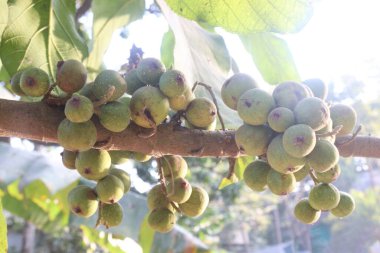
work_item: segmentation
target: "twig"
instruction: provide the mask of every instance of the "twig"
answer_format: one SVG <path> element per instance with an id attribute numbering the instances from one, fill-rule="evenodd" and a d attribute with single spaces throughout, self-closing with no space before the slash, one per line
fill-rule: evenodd
<path id="1" fill-rule="evenodd" d="M 353 134 L 350 138 L 339 143 L 336 143 L 337 146 L 341 146 L 346 145 L 350 143 L 355 140 L 355 139 L 361 130 L 362 129 L 362 125 L 359 125 L 357 129 L 355 130 Z"/>
<path id="2" fill-rule="evenodd" d="M 315 170 L 311 169 L 309 170 L 309 174 L 313 181 L 315 185 L 319 184 L 319 181 L 316 177 L 314 173 L 314 171 Z"/>
<path id="3" fill-rule="evenodd" d="M 83 16 L 90 8 L 92 3 L 92 0 L 85 0 L 83 3 L 78 9 L 76 13 L 75 18 L 76 23 L 78 23 L 79 18 Z"/>
<path id="4" fill-rule="evenodd" d="M 217 110 L 217 114 L 222 127 L 222 130 L 225 131 L 225 126 L 221 115 L 220 112 L 216 97 L 215 96 L 214 92 L 212 91 L 212 87 L 204 83 L 200 82 L 195 82 L 195 83 L 192 88 L 192 91 L 193 93 L 197 85 L 200 85 L 207 89 L 211 96 L 215 105 Z"/>
<path id="5" fill-rule="evenodd" d="M 228 179 L 232 179 L 231 178 L 234 174 L 235 170 L 236 158 L 228 158 L 229 164 L 229 171 L 227 177 Z"/>
<path id="6" fill-rule="evenodd" d="M 102 218 L 101 217 L 101 212 L 103 203 L 100 201 L 98 203 L 98 216 L 95 226 L 96 229 L 101 223 Z"/>
<path id="7" fill-rule="evenodd" d="M 331 131 L 326 133 L 316 134 L 317 137 L 321 138 L 325 137 L 329 137 L 337 135 L 343 127 L 343 125 L 339 125 L 337 126 Z"/>

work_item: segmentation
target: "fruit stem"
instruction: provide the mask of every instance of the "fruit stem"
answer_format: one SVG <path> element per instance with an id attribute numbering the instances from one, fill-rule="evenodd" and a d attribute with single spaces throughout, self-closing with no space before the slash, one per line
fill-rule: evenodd
<path id="1" fill-rule="evenodd" d="M 221 124 L 222 130 L 225 131 L 225 126 L 222 117 L 220 113 L 219 107 L 217 101 L 217 100 L 211 86 L 201 82 L 196 81 L 198 82 L 195 82 L 192 88 L 192 92 L 194 92 L 196 87 L 199 85 L 202 86 L 207 89 L 211 96 L 215 105 L 217 110 L 217 114 L 220 122 Z"/>
<path id="2" fill-rule="evenodd" d="M 355 139 L 361 130 L 362 129 L 362 125 L 359 125 L 358 128 L 357 128 L 349 139 L 341 141 L 341 142 L 336 143 L 337 146 L 341 146 L 346 145 L 350 143 L 355 140 Z"/>
<path id="3" fill-rule="evenodd" d="M 98 203 L 98 216 L 95 226 L 96 229 L 101 223 L 101 212 L 102 208 L 101 208 L 103 204 L 100 200 Z"/>
<path id="4" fill-rule="evenodd" d="M 339 125 L 335 127 L 332 131 L 325 133 L 320 134 L 316 134 L 316 136 L 320 138 L 334 136 L 338 134 L 343 127 L 343 125 Z"/>
<path id="5" fill-rule="evenodd" d="M 314 171 L 315 170 L 311 169 L 309 170 L 309 174 L 313 181 L 316 186 L 317 184 L 318 186 L 319 182 L 314 173 Z"/>
<path id="6" fill-rule="evenodd" d="M 236 158 L 230 158 L 228 159 L 229 163 L 229 171 L 227 177 L 227 179 L 231 179 L 231 178 L 235 172 L 235 170 Z"/>

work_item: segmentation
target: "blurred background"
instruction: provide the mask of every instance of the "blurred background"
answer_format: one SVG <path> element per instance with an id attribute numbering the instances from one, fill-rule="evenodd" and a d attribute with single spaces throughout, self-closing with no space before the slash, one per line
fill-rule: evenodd
<path id="1" fill-rule="evenodd" d="M 340 158 L 341 175 L 335 184 L 340 190 L 351 193 L 356 202 L 356 209 L 351 216 L 341 219 L 334 218 L 328 213 L 324 213 L 315 225 L 303 225 L 293 217 L 293 208 L 298 200 L 306 196 L 314 182 L 309 178 L 298 183 L 296 191 L 288 196 L 278 197 L 267 191 L 260 193 L 253 192 L 241 181 L 224 187 L 221 182 L 228 172 L 228 160 L 215 158 L 186 158 L 190 171 L 187 177 L 191 184 L 198 185 L 207 190 L 210 196 L 210 204 L 204 214 L 197 218 L 179 217 L 179 221 L 174 230 L 168 234 L 154 233 L 147 225 L 146 218 L 147 212 L 146 195 L 150 188 L 158 182 L 157 165 L 154 159 L 141 163 L 131 160 L 120 166 L 131 175 L 132 189 L 121 201 L 125 211 L 122 225 L 111 229 L 94 229 L 96 218 L 85 219 L 77 218 L 69 212 L 65 195 L 79 183 L 90 184 L 73 171 L 66 169 L 62 164 L 60 154 L 63 149 L 58 146 L 12 138 L 0 138 L 0 192 L 8 227 L 9 253 L 118 252 L 225 252 L 248 253 L 332 253 L 340 252 L 351 253 L 375 253 L 380 252 L 380 171 L 380 160 L 356 157 Z M 280 36 L 287 44 L 300 79 L 318 77 L 328 84 L 329 90 L 328 101 L 351 105 L 357 112 L 359 123 L 364 126 L 359 134 L 380 136 L 380 66 L 380 34 L 377 27 L 380 22 L 378 12 L 380 5 L 379 1 L 342 1 L 338 0 L 326 1 L 313 1 L 313 13 L 309 22 L 299 32 Z M 143 17 L 125 26 L 115 29 L 103 59 L 104 68 L 122 70 L 128 59 L 132 45 L 142 48 L 145 56 L 166 59 L 170 46 L 164 43 L 170 33 L 168 22 L 156 4 L 147 0 Z M 238 71 L 251 74 L 263 88 L 270 90 L 271 86 L 246 45 L 237 36 L 221 28 L 215 28 L 216 33 L 223 38 L 234 65 Z M 90 9 L 79 18 L 80 27 L 91 37 L 93 14 Z M 17 99 L 3 83 L 0 93 L 1 98 Z M 234 126 L 234 115 L 228 121 L 229 126 Z M 218 82 L 213 88 L 220 88 L 223 82 Z M 234 113 L 230 111 L 226 112 L 227 118 Z M 233 73 L 232 67 L 227 76 Z"/>

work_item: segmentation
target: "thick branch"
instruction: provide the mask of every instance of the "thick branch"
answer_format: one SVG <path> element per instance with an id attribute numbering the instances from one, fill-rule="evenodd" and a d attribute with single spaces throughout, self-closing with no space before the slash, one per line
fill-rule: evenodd
<path id="1" fill-rule="evenodd" d="M 143 134 L 152 130 L 144 129 L 132 124 L 124 131 L 120 133 L 113 133 L 105 129 L 99 124 L 98 120 L 94 116 L 93 120 L 98 128 L 98 141 L 111 144 L 106 146 L 109 150 L 125 150 L 136 151 L 159 156 L 165 154 L 175 154 L 183 156 L 206 157 L 204 156 L 221 157 L 236 157 L 240 155 L 239 149 L 234 140 L 234 131 L 210 131 L 194 130 L 176 126 L 175 124 L 165 124 L 158 127 L 156 134 L 148 138 L 138 136 L 147 136 Z M 51 143 L 57 143 L 57 129 L 59 124 L 64 118 L 63 108 L 50 106 L 42 102 L 30 103 L 25 102 L 0 99 L 0 137 L 17 137 Z M 380 158 L 380 138 L 365 136 L 357 136 L 353 141 L 343 145 L 338 145 L 341 156 L 355 156 Z M 342 143 L 351 136 L 337 138 L 337 143 Z"/>

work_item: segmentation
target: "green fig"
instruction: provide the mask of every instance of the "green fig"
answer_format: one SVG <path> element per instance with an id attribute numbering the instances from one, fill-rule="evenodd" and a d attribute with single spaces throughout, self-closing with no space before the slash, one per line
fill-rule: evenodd
<path id="1" fill-rule="evenodd" d="M 108 130 L 114 132 L 121 132 L 125 130 L 127 128 L 130 123 L 130 111 L 128 107 L 123 103 L 117 101 L 113 101 L 101 106 L 98 115 L 101 125 Z"/>
<path id="2" fill-rule="evenodd" d="M 185 110 L 189 104 L 195 97 L 194 93 L 192 92 L 190 88 L 186 90 L 185 91 L 182 95 L 181 95 L 174 97 L 169 98 L 169 104 L 171 109 L 177 111 L 181 110 Z"/>
<path id="3" fill-rule="evenodd" d="M 161 75 L 166 71 L 165 67 L 162 63 L 162 62 L 157 59 L 153 58 L 143 58 L 139 63 L 139 64 L 136 69 L 138 78 L 139 78 L 143 83 L 153 85 L 158 85 Z"/>
<path id="4" fill-rule="evenodd" d="M 311 168 L 312 168 L 317 172 L 324 172 L 331 168 L 337 164 L 339 159 L 339 152 L 337 148 L 330 142 L 326 140 L 317 140 L 315 146 L 313 150 L 307 157 L 307 161 Z"/>
<path id="5" fill-rule="evenodd" d="M 177 97 L 183 94 L 184 94 L 185 91 L 190 89 L 190 87 L 186 80 L 185 76 L 181 71 L 177 70 L 168 70 L 161 75 L 159 82 L 159 87 L 163 94 L 168 97 L 170 98 Z"/>
<path id="6" fill-rule="evenodd" d="M 57 138 L 59 144 L 66 149 L 73 151 L 83 151 L 91 149 L 95 145 L 97 138 L 97 131 L 95 126 L 92 121 L 88 121 L 81 123 L 74 123 L 68 120 L 69 119 L 65 119 L 58 125 Z"/>
<path id="7" fill-rule="evenodd" d="M 78 91 L 85 85 L 87 77 L 87 71 L 84 65 L 80 62 L 74 59 L 63 61 L 58 62 L 57 67 L 57 75 L 56 82 L 59 88 L 68 93 L 73 93 Z"/>
<path id="8" fill-rule="evenodd" d="M 118 202 L 123 196 L 124 194 L 124 185 L 122 181 L 116 176 L 109 174 L 103 178 L 98 181 L 96 186 L 95 189 L 97 194 L 100 201 L 104 203 L 111 204 Z"/>
<path id="9" fill-rule="evenodd" d="M 11 84 L 11 88 L 14 93 L 19 96 L 26 96 L 26 95 L 22 90 L 20 86 L 20 82 L 21 76 L 23 72 L 24 71 L 20 71 L 13 75 L 10 82 Z"/>
<path id="10" fill-rule="evenodd" d="M 347 135 L 352 133 L 357 121 L 357 116 L 355 111 L 351 106 L 343 104 L 336 104 L 330 107 L 330 116 L 333 123 L 333 128 L 337 127 L 338 126 L 342 126 L 342 127 L 338 133 L 337 136 Z"/>
<path id="11" fill-rule="evenodd" d="M 192 188 L 192 192 L 189 199 L 185 202 L 181 204 L 179 204 L 179 208 L 184 215 L 191 217 L 196 217 L 202 215 L 203 213 L 207 207 L 209 202 L 209 197 L 207 192 L 203 189 L 199 187 L 195 186 L 193 187 Z"/>
<path id="12" fill-rule="evenodd" d="M 256 160 L 254 161 L 248 165 L 244 171 L 243 178 L 246 185 L 253 190 L 259 192 L 264 191 L 267 185 L 267 178 L 268 174 L 271 169 L 270 165 L 265 161 L 261 160 Z"/>
<path id="13" fill-rule="evenodd" d="M 64 149 L 62 153 L 61 152 L 62 160 L 62 161 L 65 167 L 71 169 L 76 169 L 75 165 L 75 161 L 77 156 L 77 152 L 75 152 Z"/>
<path id="14" fill-rule="evenodd" d="M 179 204 L 186 202 L 190 197 L 192 191 L 192 187 L 191 186 L 187 180 L 183 178 L 177 178 L 167 184 L 167 196 L 170 201 L 173 201 Z"/>
<path id="15" fill-rule="evenodd" d="M 351 195 L 348 194 L 348 193 L 340 191 L 339 193 L 340 195 L 340 199 L 338 205 L 334 208 L 330 210 L 333 215 L 340 218 L 350 215 L 354 210 L 355 208 L 355 202 Z"/>
<path id="16" fill-rule="evenodd" d="M 321 210 L 323 211 L 330 210 L 338 206 L 338 205 L 340 198 L 339 190 L 333 185 L 331 184 L 327 184 L 323 183 L 317 185 L 312 188 L 309 194 L 309 202 L 311 206 L 312 207 L 317 210 Z"/>
<path id="17" fill-rule="evenodd" d="M 316 144 L 316 135 L 312 128 L 307 125 L 303 124 L 297 124 L 290 127 L 284 132 L 283 137 L 283 147 L 288 154 L 294 157 L 301 158 L 311 153 L 314 148 Z"/>
<path id="18" fill-rule="evenodd" d="M 183 157 L 176 155 L 167 155 L 160 158 L 164 177 L 169 179 L 172 178 L 176 178 L 180 177 L 184 178 L 186 176 L 188 169 L 187 163 Z"/>
<path id="19" fill-rule="evenodd" d="M 138 78 L 136 69 L 133 69 L 131 70 L 125 74 L 124 78 L 128 86 L 127 91 L 128 94 L 133 95 L 134 92 L 140 88 L 144 86 L 146 86 L 146 84 L 144 83 Z"/>
<path id="20" fill-rule="evenodd" d="M 79 185 L 71 190 L 68 195 L 68 201 L 70 209 L 72 212 L 79 216 L 85 217 L 89 217 L 93 215 L 97 210 L 98 206 L 98 202 L 96 192 L 95 194 L 94 190 L 87 186 L 83 185 Z"/>
<path id="21" fill-rule="evenodd" d="M 160 208 L 165 208 L 169 210 L 174 213 L 175 211 L 174 207 L 171 205 L 170 201 L 165 194 L 161 184 L 158 184 L 151 188 L 151 189 L 148 193 L 147 197 L 147 201 L 148 209 L 152 211 L 152 210 Z"/>
<path id="22" fill-rule="evenodd" d="M 298 103 L 294 109 L 295 118 L 297 123 L 309 125 L 312 129 L 316 131 L 321 129 L 326 126 L 330 117 L 330 111 L 327 105 L 324 101 L 319 98 L 313 97 L 309 97 L 311 98 L 306 98 L 302 100 Z"/>
<path id="23" fill-rule="evenodd" d="M 43 70 L 38 68 L 28 68 L 22 72 L 20 79 L 20 87 L 23 93 L 24 92 L 27 96 L 36 97 L 37 97 L 45 95 L 49 89 L 50 83 L 49 77 L 47 73 Z"/>
<path id="24" fill-rule="evenodd" d="M 288 82 L 284 82 L 277 85 L 273 91 L 272 95 L 278 107 L 285 107 L 291 110 L 293 110 L 298 103 L 305 98 L 310 97 L 310 94 L 308 90 L 305 85 L 296 82 L 292 82 L 290 81 Z"/>
<path id="25" fill-rule="evenodd" d="M 341 170 L 339 164 L 337 164 L 334 166 L 326 171 L 321 173 L 319 172 L 315 172 L 315 176 L 319 182 L 324 183 L 331 183 L 336 180 L 339 176 L 341 172 Z"/>
<path id="26" fill-rule="evenodd" d="M 252 125 L 262 125 L 266 123 L 268 116 L 270 112 L 275 106 L 275 102 L 273 98 L 270 94 L 263 90 L 258 88 L 257 88 L 246 91 L 242 94 L 239 99 L 237 105 L 237 110 L 240 117 L 245 123 Z"/>
<path id="27" fill-rule="evenodd" d="M 109 174 L 115 176 L 121 180 L 123 184 L 124 192 L 125 193 L 129 191 L 131 186 L 131 182 L 130 175 L 125 171 L 121 169 L 113 168 L 112 167 L 109 171 Z"/>
<path id="28" fill-rule="evenodd" d="M 272 139 L 274 135 L 273 131 L 268 127 L 264 125 L 260 126 L 254 126 L 246 124 L 242 124 L 237 130 L 235 134 L 235 140 L 237 144 L 247 155 L 256 156 L 262 155 L 266 153 L 268 146 Z"/>
<path id="29" fill-rule="evenodd" d="M 176 217 L 174 213 L 169 210 L 165 208 L 158 208 L 160 209 L 155 209 L 149 214 L 148 219 L 148 223 L 149 225 L 152 229 L 161 233 L 166 233 L 172 230 L 176 222 Z"/>
<path id="30" fill-rule="evenodd" d="M 104 70 L 95 78 L 94 82 L 93 91 L 94 96 L 98 99 L 102 99 L 106 96 L 110 96 L 105 100 L 110 101 L 114 101 L 121 97 L 126 91 L 127 89 L 127 84 L 123 78 L 117 71 L 111 70 Z M 112 90 L 112 92 L 109 91 Z"/>
<path id="31" fill-rule="evenodd" d="M 90 149 L 90 150 L 79 152 L 76 158 L 75 165 L 76 168 L 79 173 L 80 174 L 87 179 L 92 180 L 98 180 L 104 178 L 108 174 L 111 163 L 111 159 L 109 154 L 106 150 Z"/>
<path id="32" fill-rule="evenodd" d="M 122 206 L 118 203 L 108 204 L 102 203 L 100 206 L 100 224 L 104 225 L 107 229 L 108 228 L 120 225 L 122 221 L 123 217 L 123 210 Z"/>
<path id="33" fill-rule="evenodd" d="M 319 98 L 323 100 L 325 100 L 327 97 L 328 92 L 328 88 L 326 84 L 320 79 L 316 78 L 311 78 L 313 79 L 308 79 L 302 82 L 311 89 L 314 96 Z"/>
<path id="34" fill-rule="evenodd" d="M 268 172 L 267 179 L 267 183 L 268 187 L 273 194 L 280 195 L 286 195 L 294 190 L 296 185 L 296 180 L 293 174 L 292 173 L 288 174 L 282 174 L 272 169 Z"/>
<path id="35" fill-rule="evenodd" d="M 92 103 L 91 100 L 84 96 L 77 94 L 73 94 L 72 96 L 66 103 L 64 111 L 66 118 L 72 122 L 77 123 L 85 122 L 90 120 L 94 112 L 94 108 Z"/>
<path id="36" fill-rule="evenodd" d="M 230 108 L 234 110 L 237 110 L 237 104 L 240 97 L 243 93 L 251 89 L 258 88 L 258 86 L 255 80 L 250 76 L 246 74 L 242 73 L 236 73 L 225 81 L 221 89 L 221 94 L 223 102 Z"/>
<path id="37" fill-rule="evenodd" d="M 216 119 L 217 111 L 215 104 L 210 100 L 207 98 L 201 97 L 203 98 L 196 98 L 192 100 L 189 104 L 186 109 L 186 118 L 192 126 L 204 128 L 202 127 L 208 127 Z"/>
<path id="38" fill-rule="evenodd" d="M 317 210 L 312 207 L 311 206 L 308 199 L 304 198 L 298 202 L 294 208 L 294 214 L 296 218 L 300 221 L 305 224 L 313 224 L 318 221 L 319 217 L 320 219 L 321 211 Z"/>
<path id="39" fill-rule="evenodd" d="M 134 122 L 138 125 L 145 128 L 153 128 L 157 125 L 163 122 L 167 116 L 169 112 L 169 103 L 168 99 L 164 96 L 158 88 L 150 86 L 146 86 L 139 89 L 134 93 L 130 102 L 131 117 Z"/>
<path id="40" fill-rule="evenodd" d="M 286 129 L 295 124 L 295 117 L 293 111 L 285 107 L 279 107 L 275 108 L 269 113 L 267 121 L 268 121 L 268 125 L 275 131 L 280 133 L 285 132 Z"/>

